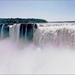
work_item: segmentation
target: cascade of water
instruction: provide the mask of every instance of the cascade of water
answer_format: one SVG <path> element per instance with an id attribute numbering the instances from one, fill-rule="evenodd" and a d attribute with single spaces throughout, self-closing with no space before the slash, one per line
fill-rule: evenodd
<path id="1" fill-rule="evenodd" d="M 34 32 L 37 28 L 36 27 L 35 29 L 33 24 L 15 24 L 11 25 L 5 24 L 7 25 L 2 25 L 1 28 L 1 39 L 8 37 L 11 38 L 9 39 L 16 42 L 21 41 L 28 43 L 27 42 L 28 40 L 31 41 L 33 40 L 33 36 Z"/>
<path id="2" fill-rule="evenodd" d="M 71 25 L 69 29 L 69 26 L 65 27 L 64 25 L 64 27 L 60 26 L 58 27 L 54 28 L 56 27 L 52 27 L 48 28 L 50 27 L 46 28 L 44 27 L 37 29 L 38 30 L 34 33 L 34 37 L 33 40 L 34 38 L 34 43 L 38 45 L 43 45 L 49 43 L 52 45 L 57 46 L 55 47 L 59 46 L 64 47 L 62 46 L 69 47 L 73 47 L 71 48 L 75 47 L 75 30 Z M 71 27 L 72 27 L 72 28 L 71 29 Z"/>
<path id="3" fill-rule="evenodd" d="M 26 44 L 27 40 L 27 25 L 26 23 L 25 34 L 25 40 L 24 38 Z"/>
<path id="4" fill-rule="evenodd" d="M 15 25 L 11 25 L 9 31 L 10 39 L 13 41 L 18 42 L 19 41 L 19 37 L 20 33 L 19 35 L 20 29 L 20 24 L 13 24 Z"/>
<path id="5" fill-rule="evenodd" d="M 9 31 L 9 35 L 11 40 L 14 41 L 15 37 L 15 26 L 17 25 L 13 24 L 15 25 L 10 26 Z"/>
<path id="6" fill-rule="evenodd" d="M 33 30 L 32 28 L 33 31 L 32 36 L 33 34 L 33 39 L 32 39 L 34 42 L 34 35 L 36 31 L 37 27 L 37 25 L 35 24 L 33 24 Z"/>
<path id="7" fill-rule="evenodd" d="M 13 41 L 14 33 L 13 35 L 14 31 L 14 25 L 12 26 L 10 26 L 9 31 L 9 36 L 12 41 Z"/>
<path id="8" fill-rule="evenodd" d="M 23 40 L 22 41 L 27 43 L 28 40 L 33 40 L 34 43 L 38 45 L 42 45 L 48 43 L 52 44 L 50 45 L 63 46 L 64 45 L 65 46 L 69 46 L 74 47 L 75 45 L 75 26 L 71 25 L 66 25 L 58 26 L 60 25 L 55 26 L 57 25 L 48 27 L 47 26 L 43 27 L 44 26 L 39 26 L 37 30 L 36 30 L 34 26 L 36 25 L 30 24 L 19 24 L 7 25 L 3 24 L 1 27 L 1 39 L 5 38 L 8 33 L 6 32 L 9 32 L 9 36 L 12 41 L 18 42 L 21 38 Z M 9 31 L 8 29 L 9 26 Z M 20 35 L 21 37 L 20 39 Z"/>
<path id="9" fill-rule="evenodd" d="M 12 41 L 13 34 L 12 36 L 13 33 L 12 32 L 13 26 L 11 24 L 9 27 L 9 37 Z"/>
<path id="10" fill-rule="evenodd" d="M 20 35 L 19 35 L 22 40 L 23 40 L 23 37 L 21 36 L 25 36 L 23 34 L 24 29 L 23 31 L 23 25 L 21 25 L 20 28 Z"/>
<path id="11" fill-rule="evenodd" d="M 32 27 L 34 28 L 32 28 L 33 30 L 32 34 L 34 38 L 34 35 L 33 35 L 35 31 L 34 26 L 35 28 L 35 24 L 34 23 Z M 32 38 L 32 40 L 33 40 L 33 39 Z"/>
<path id="12" fill-rule="evenodd" d="M 1 39 L 5 38 L 4 37 L 4 23 L 1 28 Z"/>
<path id="13" fill-rule="evenodd" d="M 17 42 L 19 42 L 20 30 L 20 25 L 22 24 L 17 24 L 16 27 L 17 34 L 16 32 L 17 39 Z"/>

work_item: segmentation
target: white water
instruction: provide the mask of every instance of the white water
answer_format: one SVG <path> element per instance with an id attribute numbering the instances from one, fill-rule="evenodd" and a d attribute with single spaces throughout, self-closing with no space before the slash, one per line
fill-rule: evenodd
<path id="1" fill-rule="evenodd" d="M 2 25 L 1 32 L 1 39 L 5 38 L 4 37 L 4 29 L 3 31 L 4 25 Z"/>
<path id="2" fill-rule="evenodd" d="M 9 38 L 8 39 L 5 39 L 0 41 L 0 74 L 37 74 L 38 73 L 38 74 L 41 74 L 42 73 L 42 74 L 75 74 L 75 50 L 71 48 L 69 48 L 72 42 L 74 44 L 74 42 L 71 41 L 71 38 L 74 40 L 73 38 L 74 38 L 74 36 L 71 37 L 71 34 L 70 34 L 70 36 L 68 36 L 69 33 L 72 33 L 72 31 L 74 31 L 74 26 L 72 27 L 72 26 L 65 27 L 67 29 L 65 30 L 65 34 L 63 33 L 63 27 L 61 27 L 62 29 L 60 30 L 62 32 L 60 33 L 61 35 L 58 36 L 58 37 L 57 37 L 57 33 L 55 33 L 57 29 L 58 31 L 59 27 L 56 27 L 54 28 L 53 27 L 50 29 L 50 28 L 48 28 L 46 29 L 46 28 L 39 28 L 39 30 L 36 31 L 35 35 L 34 35 L 34 41 L 33 42 L 27 45 L 27 44 L 24 44 L 24 43 L 19 43 L 18 44 L 16 42 L 12 42 Z M 66 47 L 63 45 L 65 40 L 67 40 L 67 38 L 70 40 L 69 42 L 66 41 L 68 43 L 69 43 L 67 48 L 67 46 Z M 57 42 L 59 41 L 59 45 L 57 46 Z M 68 34 L 66 34 L 67 30 L 70 30 L 68 31 Z M 55 38 L 57 40 L 55 44 Z M 52 32 L 49 32 L 51 30 Z M 48 35 L 50 33 L 50 36 Z M 71 37 L 71 38 L 68 38 L 68 37 Z M 62 46 L 60 46 L 60 43 Z M 12 34 L 14 34 L 13 32 Z M 62 39 L 64 39 L 64 41 Z M 58 47 L 57 49 L 56 47 Z M 14 30 L 12 29 L 12 30 Z M 43 29 L 45 29 L 43 30 Z M 73 34 L 74 35 L 74 33 Z M 49 38 L 51 38 L 49 39 Z M 65 44 L 65 45 L 67 45 Z M 12 32 L 12 31 L 11 31 Z M 17 31 L 18 32 L 18 31 Z M 62 34 L 61 33 L 62 33 Z M 18 35 L 17 35 L 18 36 Z M 13 36 L 12 36 L 13 37 Z M 57 37 L 57 38 L 56 37 Z M 63 37 L 64 37 L 64 38 Z M 65 37 L 66 37 L 66 38 Z M 65 38 L 65 39 L 64 38 Z M 63 43 L 63 44 L 62 43 Z M 56 47 L 55 47 L 56 46 Z"/>
<path id="3" fill-rule="evenodd" d="M 10 25 L 9 32 L 9 36 L 10 40 L 18 42 L 19 40 L 19 34 L 20 36 L 19 32 L 20 28 L 20 24 L 15 24 L 13 25 L 14 26 Z"/>

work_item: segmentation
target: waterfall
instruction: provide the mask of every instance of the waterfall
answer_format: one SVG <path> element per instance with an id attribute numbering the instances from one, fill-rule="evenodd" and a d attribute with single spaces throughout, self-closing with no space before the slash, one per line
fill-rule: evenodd
<path id="1" fill-rule="evenodd" d="M 20 33 L 19 29 L 20 31 L 20 24 L 17 24 L 16 27 L 17 34 L 16 32 L 17 36 L 17 42 L 19 42 L 19 37 Z"/>
<path id="2" fill-rule="evenodd" d="M 72 26 L 71 24 L 67 26 L 66 25 L 62 26 L 53 26 L 47 27 L 41 26 L 43 27 L 40 26 L 34 34 L 34 38 L 32 39 L 34 39 L 34 43 L 37 45 L 42 46 L 48 43 L 53 46 L 60 47 L 58 46 L 63 47 L 75 48 L 75 26 Z"/>
<path id="3" fill-rule="evenodd" d="M 25 33 L 25 44 L 27 41 L 27 26 L 26 24 Z"/>
<path id="4" fill-rule="evenodd" d="M 9 36 L 10 40 L 17 42 L 23 42 L 27 43 L 28 41 L 29 40 L 33 40 L 32 35 L 33 37 L 34 31 L 34 30 L 33 26 L 34 28 L 33 24 L 12 24 L 14 25 L 9 25 Z M 30 25 L 31 25 L 31 26 L 30 27 Z M 32 39 L 30 39 L 30 38 L 31 38 Z"/>
<path id="5" fill-rule="evenodd" d="M 16 28 L 15 30 L 16 25 L 15 23 L 12 27 L 12 24 L 9 28 L 9 37 L 12 41 L 16 40 Z"/>
<path id="6" fill-rule="evenodd" d="M 19 34 L 20 24 L 13 24 L 15 25 L 10 25 L 9 28 L 9 36 L 12 41 L 18 42 L 19 41 L 19 37 L 20 33 Z"/>
<path id="7" fill-rule="evenodd" d="M 58 46 L 64 47 L 62 46 L 68 47 L 72 47 L 73 48 L 74 47 L 75 49 L 75 25 L 73 24 L 45 24 L 47 25 L 43 24 L 37 24 L 38 26 L 38 30 L 37 27 L 36 28 L 35 24 L 16 24 L 10 25 L 2 24 L 4 25 L 0 26 L 1 32 L 1 39 L 3 39 L 9 37 L 9 39 L 15 42 L 21 42 L 21 41 L 26 43 L 31 40 L 32 40 L 33 43 L 39 46 L 42 46 L 48 43 L 52 45 L 57 47 Z"/>
<path id="8" fill-rule="evenodd" d="M 4 37 L 4 23 L 1 28 L 1 39 L 5 38 Z"/>

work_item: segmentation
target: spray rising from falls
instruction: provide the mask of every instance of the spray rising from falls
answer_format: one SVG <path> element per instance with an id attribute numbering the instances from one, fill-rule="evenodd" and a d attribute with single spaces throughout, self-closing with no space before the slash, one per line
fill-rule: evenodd
<path id="1" fill-rule="evenodd" d="M 2 24 L 0 26 L 0 58 L 0 74 L 32 74 L 40 73 L 49 74 L 47 73 L 54 74 L 62 74 L 73 74 L 75 73 L 74 69 L 75 69 L 75 51 L 74 52 L 75 46 L 75 24 L 67 23 L 69 24 L 63 24 L 59 23 L 59 24 L 54 23 L 49 23 L 47 24 L 12 24 L 14 25 Z"/>

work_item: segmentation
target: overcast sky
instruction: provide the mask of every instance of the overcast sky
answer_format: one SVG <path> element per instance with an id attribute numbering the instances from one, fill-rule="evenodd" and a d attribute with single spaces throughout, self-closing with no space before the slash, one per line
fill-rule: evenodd
<path id="1" fill-rule="evenodd" d="M 6 1 L 5 0 L 3 1 L 1 0 L 0 3 L 0 18 L 18 18 L 16 17 L 21 18 L 39 18 L 46 19 L 48 21 L 53 21 L 64 20 L 68 20 L 66 21 L 71 20 L 75 20 L 75 1 L 73 0 L 68 0 L 70 1 L 66 0 L 60 0 L 62 1 L 58 0 L 52 0 L 54 1 L 50 0 L 30 0 L 32 1 L 28 0 L 29 1 L 25 0 L 20 1 L 22 0 L 15 0 L 17 1 L 14 0 L 10 1 L 12 0 L 8 1 L 10 0 Z"/>

